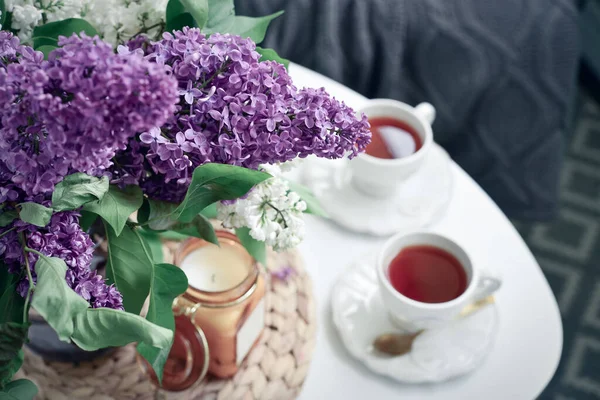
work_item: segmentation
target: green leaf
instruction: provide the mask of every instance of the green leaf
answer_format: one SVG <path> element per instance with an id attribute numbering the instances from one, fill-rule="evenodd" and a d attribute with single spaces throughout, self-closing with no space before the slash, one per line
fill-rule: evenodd
<path id="1" fill-rule="evenodd" d="M 109 184 L 108 177 L 105 176 L 101 178 L 95 177 L 82 173 L 76 173 L 67 176 L 60 182 L 56 186 L 52 195 L 52 208 L 57 211 L 74 210 L 89 202 L 102 199 L 109 189 Z"/>
<path id="2" fill-rule="evenodd" d="M 81 211 L 81 216 L 79 220 L 79 224 L 81 228 L 84 232 L 87 232 L 99 217 L 97 214 L 84 210 Z"/>
<path id="3" fill-rule="evenodd" d="M 190 222 L 205 208 L 216 201 L 236 199 L 244 195 L 255 185 L 271 177 L 269 174 L 232 165 L 212 163 L 208 163 L 197 167 L 194 171 L 192 180 L 185 197 L 183 201 L 175 211 L 175 218 L 183 222 Z"/>
<path id="4" fill-rule="evenodd" d="M 228 33 L 229 28 L 233 25 L 235 16 L 234 5 L 234 0 L 208 0 L 208 17 L 206 23 L 202 28 L 202 32 L 209 34 L 217 32 L 222 33 Z"/>
<path id="5" fill-rule="evenodd" d="M 133 342 L 139 342 L 162 349 L 171 347 L 174 332 L 153 324 L 142 317 L 127 312 L 106 308 L 89 309 L 84 313 L 76 314 L 74 321 L 76 329 L 72 336 L 72 341 L 85 351 L 94 351 L 102 348 L 123 346 Z"/>
<path id="6" fill-rule="evenodd" d="M 143 206 L 138 215 L 140 223 L 145 224 L 147 228 L 156 231 L 165 231 L 169 230 L 170 232 L 186 236 L 192 236 L 200 238 L 215 244 L 219 245 L 213 226 L 204 216 L 200 215 L 195 216 L 190 222 L 180 222 L 174 219 L 176 209 L 178 205 L 173 203 L 157 201 L 146 198 Z M 215 208 L 215 217 L 216 215 L 216 205 Z"/>
<path id="7" fill-rule="evenodd" d="M 150 209 L 149 198 L 145 197 L 144 198 L 142 205 L 139 209 L 137 213 L 136 220 L 136 222 L 140 224 L 144 224 L 148 221 L 149 217 Z"/>
<path id="8" fill-rule="evenodd" d="M 8 383 L 21 366 L 23 361 L 21 349 L 23 345 L 27 340 L 27 336 L 29 327 L 29 323 L 25 323 L 27 324 L 12 322 L 0 324 L 0 388 Z"/>
<path id="9" fill-rule="evenodd" d="M 161 238 L 157 232 L 150 231 L 141 229 L 139 231 L 140 235 L 144 238 L 146 246 L 150 251 L 154 264 L 163 263 L 163 247 L 162 243 Z"/>
<path id="10" fill-rule="evenodd" d="M 169 0 L 169 1 L 166 8 L 166 20 L 167 22 L 181 14 L 186 12 L 185 8 L 182 3 L 178 0 Z"/>
<path id="11" fill-rule="evenodd" d="M 119 236 L 129 217 L 143 205 L 144 197 L 141 188 L 138 186 L 131 185 L 121 189 L 115 185 L 110 185 L 107 193 L 99 200 L 86 204 L 83 209 L 87 211 L 95 213 L 102 217 L 114 230 L 117 236 Z"/>
<path id="12" fill-rule="evenodd" d="M 20 379 L 14 381 L 10 383 L 5 387 L 3 392 L 0 392 L 0 400 L 31 400 L 38 394 L 38 389 L 35 384 L 31 381 L 26 379 Z"/>
<path id="13" fill-rule="evenodd" d="M 150 300 L 148 312 L 146 317 L 148 321 L 152 322 L 157 325 L 175 331 L 175 323 L 172 308 L 173 300 L 178 296 L 185 292 L 188 286 L 188 281 L 184 272 L 179 268 L 170 264 L 155 264 L 150 296 Z M 169 354 L 170 348 L 157 349 L 142 342 L 137 348 L 140 353 L 152 366 L 160 382 L 162 379 L 164 365 Z"/>
<path id="14" fill-rule="evenodd" d="M 85 20 L 76 18 L 72 18 L 48 23 L 34 28 L 32 36 L 34 39 L 38 37 L 55 38 L 62 36 L 71 37 L 74 33 L 79 35 L 82 31 L 91 36 L 97 35 L 97 32 L 95 28 Z"/>
<path id="15" fill-rule="evenodd" d="M 181 30 L 185 26 L 193 27 L 197 26 L 196 22 L 191 14 L 187 12 L 180 0 L 170 0 L 167 5 L 166 12 L 166 24 L 165 31 Z"/>
<path id="16" fill-rule="evenodd" d="M 2 388 L 6 385 L 10 383 L 15 374 L 20 368 L 23 362 L 24 356 L 22 349 L 19 349 L 15 357 L 9 361 L 0 363 L 0 399 L 2 399 L 2 392 L 3 394 Z"/>
<path id="17" fill-rule="evenodd" d="M 65 278 L 67 267 L 65 263 L 62 259 L 40 255 L 35 265 L 35 270 L 37 274 L 37 282 L 31 304 L 56 332 L 60 340 L 68 342 L 75 330 L 74 323 L 74 316 L 78 314 L 86 311 L 89 306 L 88 302 L 74 292 L 66 283 Z"/>
<path id="18" fill-rule="evenodd" d="M 269 60 L 277 62 L 284 65 L 284 66 L 287 70 L 289 67 L 290 61 L 286 59 L 279 56 L 273 49 L 263 48 L 257 46 L 256 50 L 260 55 L 261 53 L 261 57 L 260 61 L 267 61 Z"/>
<path id="19" fill-rule="evenodd" d="M 47 45 L 43 45 L 36 48 L 36 50 L 41 52 L 44 54 L 44 58 L 47 60 L 51 52 L 58 48 L 57 46 Z"/>
<path id="20" fill-rule="evenodd" d="M 175 218 L 175 210 L 177 209 L 178 205 L 174 203 L 154 200 L 147 198 L 144 201 L 144 205 L 141 210 L 142 212 L 138 214 L 138 222 L 146 225 L 149 229 L 160 231 L 169 229 L 178 222 Z"/>
<path id="21" fill-rule="evenodd" d="M 21 220 L 28 223 L 41 227 L 45 227 L 49 223 L 52 216 L 53 210 L 42 205 L 37 203 L 31 202 L 27 202 L 19 204 L 20 210 L 19 215 Z"/>
<path id="22" fill-rule="evenodd" d="M 227 33 L 236 34 L 245 37 L 249 37 L 257 43 L 262 42 L 269 24 L 273 19 L 284 13 L 282 11 L 266 16 L 256 18 L 243 16 L 235 16 L 234 0 L 208 0 L 208 17 L 205 25 L 199 24 L 205 34 L 220 33 Z"/>
<path id="23" fill-rule="evenodd" d="M 40 36 L 41 37 L 37 37 L 33 38 L 33 45 L 34 49 L 39 50 L 39 47 L 44 46 L 49 46 L 58 47 L 58 39 L 56 38 Z"/>
<path id="24" fill-rule="evenodd" d="M 24 359 L 24 355 L 22 349 L 19 349 L 16 355 L 9 361 L 3 361 L 0 365 L 0 398 L 1 400 L 2 389 L 7 383 L 8 385 L 16 373 L 21 367 Z"/>
<path id="25" fill-rule="evenodd" d="M 288 181 L 289 186 L 292 191 L 297 193 L 307 204 L 307 208 L 305 212 L 311 214 L 323 217 L 328 217 L 327 213 L 321 205 L 319 201 L 315 196 L 310 189 L 298 183 L 292 181 Z"/>
<path id="26" fill-rule="evenodd" d="M 196 23 L 194 19 L 190 13 L 182 13 L 167 22 L 165 29 L 168 33 L 177 30 L 181 30 L 185 27 L 196 27 Z"/>
<path id="27" fill-rule="evenodd" d="M 29 323 L 24 324 L 15 322 L 8 322 L 0 325 L 0 361 L 4 362 L 15 358 L 27 338 L 27 334 L 29 327 Z"/>
<path id="28" fill-rule="evenodd" d="M 149 292 L 150 288 L 153 262 L 152 257 L 144 246 L 143 239 L 138 232 L 127 225 L 124 226 L 121 235 L 117 236 L 113 229 L 109 225 L 105 224 L 106 232 L 108 240 L 108 253 L 106 269 L 107 278 L 116 285 L 123 296 L 123 302 L 125 310 L 131 313 L 138 315 Z"/>
<path id="29" fill-rule="evenodd" d="M 250 229 L 246 227 L 235 229 L 236 234 L 239 239 L 241 243 L 246 249 L 251 256 L 257 261 L 266 266 L 266 247 L 265 242 L 259 241 L 255 239 L 250 236 Z"/>
<path id="30" fill-rule="evenodd" d="M 189 238 L 189 235 L 185 235 L 177 232 L 171 231 L 165 231 L 163 232 L 159 232 L 158 235 L 162 238 L 166 240 L 168 240 L 181 241 L 186 239 Z"/>
<path id="31" fill-rule="evenodd" d="M 118 310 L 103 308 L 91 309 L 85 300 L 76 294 L 67 284 L 64 278 L 67 270 L 66 265 L 62 259 L 40 255 L 35 267 L 38 278 L 34 296 L 32 298 L 32 305 L 57 333 L 60 339 L 67 342 L 71 340 L 85 351 L 93 351 L 101 348 L 122 346 L 135 341 L 142 342 L 158 348 L 169 348 L 173 336 L 171 331 L 157 326 L 137 315 Z M 148 264 L 148 270 L 151 270 L 151 264 Z"/>
<path id="32" fill-rule="evenodd" d="M 19 33 L 14 29 L 12 27 L 12 12 L 7 12 L 2 14 L 2 18 L 3 16 L 4 20 L 2 23 L 3 29 L 11 32 L 16 35 Z"/>
<path id="33" fill-rule="evenodd" d="M 236 16 L 232 25 L 227 33 L 235 34 L 245 38 L 248 37 L 258 44 L 263 41 L 268 27 L 272 20 L 283 14 L 283 10 L 270 15 L 259 17 Z"/>
<path id="34" fill-rule="evenodd" d="M 0 324 L 8 322 L 22 322 L 23 316 L 24 298 L 19 295 L 16 289 L 20 279 L 20 276 L 8 272 L 8 268 L 2 263 L 0 263 Z"/>
<path id="35" fill-rule="evenodd" d="M 6 13 L 5 0 L 0 0 L 0 25 L 4 26 L 4 25 L 6 18 Z M 10 28 L 9 26 L 8 28 Z"/>
<path id="36" fill-rule="evenodd" d="M 209 7 L 208 0 L 180 0 L 181 3 L 185 8 L 192 16 L 196 23 L 198 27 L 202 28 L 206 24 L 208 16 L 209 11 Z"/>
<path id="37" fill-rule="evenodd" d="M 205 240 L 218 246 L 220 245 L 212 224 L 203 215 L 199 214 L 192 221 L 188 223 L 180 223 L 176 225 L 171 228 L 172 231 L 186 235 L 196 237 Z"/>
<path id="38" fill-rule="evenodd" d="M 201 215 L 202 215 L 208 219 L 216 219 L 217 217 L 217 203 L 213 203 L 201 211 Z"/>
<path id="39" fill-rule="evenodd" d="M 2 213 L 0 213 L 0 227 L 4 227 L 8 225 L 17 218 L 18 218 L 18 212 L 15 210 L 9 210 L 7 211 L 2 211 Z"/>

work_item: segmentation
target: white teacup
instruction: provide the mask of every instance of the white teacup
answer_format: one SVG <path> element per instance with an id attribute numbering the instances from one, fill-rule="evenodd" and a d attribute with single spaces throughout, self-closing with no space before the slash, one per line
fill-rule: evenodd
<path id="1" fill-rule="evenodd" d="M 374 99 L 368 101 L 366 106 L 358 111 L 365 114 L 368 118 L 381 117 L 390 117 L 406 123 L 411 126 L 421 139 L 422 145 L 416 152 L 406 157 L 391 159 L 385 159 L 374 157 L 365 153 L 361 154 L 349 163 L 352 173 L 352 183 L 360 191 L 368 195 L 381 198 L 393 195 L 398 188 L 400 183 L 417 171 L 428 153 L 433 143 L 433 135 L 431 125 L 435 118 L 435 109 L 430 103 L 422 103 L 413 108 L 409 105 L 392 99 Z"/>
<path id="2" fill-rule="evenodd" d="M 416 232 L 407 234 L 398 234 L 389 239 L 384 245 L 377 258 L 377 273 L 384 304 L 388 310 L 393 323 L 405 331 L 415 331 L 440 327 L 456 318 L 466 306 L 490 295 L 500 288 L 502 282 L 498 277 L 493 276 L 474 265 L 464 249 L 452 240 L 438 234 L 429 232 Z M 421 245 L 430 246 L 444 250 L 454 256 L 463 267 L 467 278 L 466 290 L 455 299 L 441 303 L 426 303 L 414 300 L 398 292 L 391 284 L 388 271 L 391 261 L 406 247 Z"/>

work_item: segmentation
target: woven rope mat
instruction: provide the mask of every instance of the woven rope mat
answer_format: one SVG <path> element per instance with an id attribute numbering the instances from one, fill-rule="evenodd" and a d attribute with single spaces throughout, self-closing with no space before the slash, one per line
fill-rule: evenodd
<path id="1" fill-rule="evenodd" d="M 234 378 L 225 381 L 210 377 L 181 392 L 166 392 L 153 386 L 137 364 L 135 346 L 128 345 L 101 359 L 81 364 L 46 362 L 26 348 L 23 366 L 15 378 L 27 378 L 35 382 L 40 390 L 36 399 L 61 400 L 80 399 L 93 400 L 154 399 L 291 400 L 298 396 L 307 373 L 315 343 L 316 330 L 315 326 L 316 320 L 311 280 L 305 271 L 300 257 L 296 251 L 278 254 L 271 252 L 268 256 L 268 269 L 273 272 L 289 266 L 294 272 L 284 281 L 273 277 L 270 289 L 266 295 L 266 326 L 257 345 L 250 353 Z M 175 247 L 169 246 L 171 254 Z"/>

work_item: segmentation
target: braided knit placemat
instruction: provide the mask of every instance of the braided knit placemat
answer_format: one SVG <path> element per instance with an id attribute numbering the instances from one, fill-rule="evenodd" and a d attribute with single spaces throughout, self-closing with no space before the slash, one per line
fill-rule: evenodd
<path id="1" fill-rule="evenodd" d="M 167 392 L 152 385 L 137 363 L 135 345 L 129 345 L 118 349 L 106 356 L 92 362 L 76 364 L 45 361 L 26 348 L 24 363 L 16 378 L 28 378 L 37 384 L 39 393 L 36 399 L 63 400 L 78 399 L 95 400 L 152 399 L 291 400 L 298 396 L 307 373 L 315 343 L 316 329 L 315 307 L 312 292 L 312 283 L 305 271 L 299 253 L 292 251 L 284 253 L 269 252 L 267 265 L 272 276 L 270 288 L 266 295 L 267 310 L 264 330 L 258 343 L 245 360 L 234 378 L 226 380 L 209 377 L 183 392 Z M 165 250 L 173 252 L 176 246 L 170 245 Z M 166 252 L 165 260 L 170 259 Z"/>

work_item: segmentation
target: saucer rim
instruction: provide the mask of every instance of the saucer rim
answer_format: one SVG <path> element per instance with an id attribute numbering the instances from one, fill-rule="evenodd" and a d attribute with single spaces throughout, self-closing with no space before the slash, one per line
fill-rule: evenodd
<path id="1" fill-rule="evenodd" d="M 377 237 L 388 237 L 401 232 L 408 232 L 417 229 L 425 229 L 431 226 L 441 219 L 445 214 L 452 200 L 455 188 L 455 177 L 452 171 L 452 160 L 448 152 L 434 141 L 428 157 L 443 157 L 446 165 L 445 172 L 447 176 L 444 194 L 445 200 L 424 222 L 416 221 L 415 224 L 406 228 L 396 228 L 391 225 L 387 228 L 379 226 L 375 227 L 367 221 L 363 223 L 357 223 L 355 219 L 353 223 L 349 223 L 347 218 L 336 217 L 334 213 L 330 213 L 329 219 L 339 226 L 350 231 L 358 233 L 367 234 Z M 329 168 L 329 175 L 326 179 L 330 180 L 332 185 L 335 185 L 335 181 L 339 179 L 340 174 L 344 173 L 344 167 L 340 165 L 326 167 L 320 166 L 317 168 Z M 307 182 L 307 173 L 303 171 L 301 174 L 301 182 L 314 191 L 310 182 Z M 319 200 L 323 199 L 315 192 L 315 197 Z M 353 192 L 360 193 L 357 188 L 352 188 Z M 390 197 L 395 201 L 398 195 Z M 349 160 L 343 160 L 345 165 Z M 416 220 L 417 218 L 405 217 Z M 303 168 L 310 167 L 305 165 Z M 415 175 L 420 174 L 417 171 Z M 427 159 L 423 162 L 428 162 Z M 409 179 L 414 179 L 414 176 Z"/>
<path id="2" fill-rule="evenodd" d="M 389 378 L 397 382 L 405 384 L 417 384 L 440 383 L 452 380 L 469 374 L 475 371 L 486 359 L 492 351 L 495 345 L 500 328 L 500 317 L 497 303 L 490 304 L 486 307 L 491 315 L 493 315 L 493 327 L 490 331 L 491 338 L 489 343 L 483 351 L 479 358 L 466 370 L 458 373 L 434 374 L 419 365 L 415 365 L 415 368 L 420 368 L 423 372 L 422 377 L 410 380 L 398 377 L 395 373 L 396 370 L 392 368 L 386 368 L 382 369 L 373 365 L 373 361 L 369 356 L 369 352 L 365 346 L 358 346 L 350 342 L 349 331 L 342 328 L 341 313 L 336 303 L 342 286 L 347 285 L 343 282 L 349 271 L 358 269 L 363 264 L 375 264 L 374 257 L 372 254 L 364 254 L 348 265 L 338 276 L 332 288 L 330 298 L 330 309 L 334 326 L 346 350 L 355 360 L 359 362 L 375 374 Z M 410 351 L 409 353 L 398 357 L 406 357 L 410 356 Z M 397 357 L 389 357 L 390 363 Z M 379 286 L 375 291 L 380 291 Z"/>

